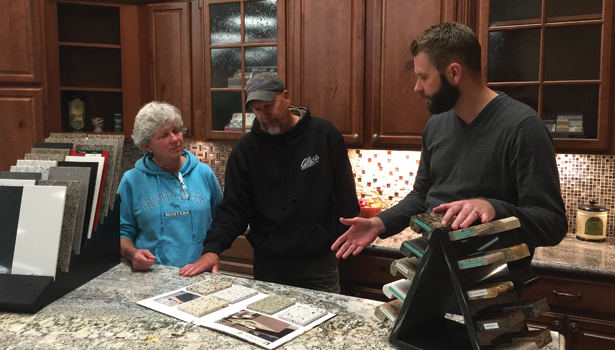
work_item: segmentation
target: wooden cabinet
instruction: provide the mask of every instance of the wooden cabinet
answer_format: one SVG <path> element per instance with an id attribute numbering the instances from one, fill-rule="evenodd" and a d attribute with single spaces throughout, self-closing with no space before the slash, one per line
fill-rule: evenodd
<path id="1" fill-rule="evenodd" d="M 413 58 L 410 52 L 410 43 L 426 29 L 446 19 L 446 10 L 450 2 L 443 4 L 439 1 L 377 0 L 347 0 L 334 2 L 322 0 L 290 0 L 288 24 L 288 81 L 293 103 L 306 105 L 314 115 L 331 121 L 342 133 L 348 145 L 369 148 L 396 147 L 419 148 L 422 131 L 430 116 L 421 97 L 413 91 L 416 78 L 413 68 Z"/>
<path id="2" fill-rule="evenodd" d="M 134 117 L 141 105 L 140 88 L 138 21 L 138 11 L 136 6 L 72 1 L 63 1 L 47 0 L 45 4 L 47 53 L 49 122 L 45 126 L 45 133 L 70 131 L 68 103 L 72 96 L 81 96 L 85 101 L 85 132 L 92 132 L 91 118 L 96 117 L 104 118 L 104 132 L 113 132 L 113 113 L 120 113 L 124 114 L 124 133 L 131 136 Z"/>
<path id="3" fill-rule="evenodd" d="M 536 270 L 540 276 L 538 283 L 529 287 L 523 294 L 523 299 L 529 300 L 546 298 L 549 305 L 550 311 L 535 319 L 528 320 L 528 325 L 550 329 L 558 332 L 565 337 L 567 350 L 598 349 L 610 349 L 615 348 L 615 300 L 610 296 L 615 295 L 615 282 L 599 281 L 583 276 L 570 276 L 552 275 L 548 272 Z"/>
<path id="4" fill-rule="evenodd" d="M 478 31 L 483 51 L 483 73 L 492 89 L 502 91 L 534 108 L 551 130 L 558 151 L 608 151 L 611 145 L 613 82 L 613 2 L 598 0 L 572 1 L 552 1 L 544 0 L 525 3 L 482 0 L 480 4 L 480 26 Z"/>
<path id="5" fill-rule="evenodd" d="M 181 111 L 187 136 L 194 136 L 193 119 L 202 117 L 200 99 L 202 77 L 195 76 L 194 83 L 197 87 L 193 88 L 192 42 L 194 33 L 198 44 L 193 48 L 197 51 L 201 49 L 198 42 L 200 30 L 192 32 L 192 19 L 200 23 L 200 12 L 198 8 L 198 2 L 183 1 L 170 3 L 148 5 L 149 31 L 150 82 L 150 100 L 164 101 L 173 105 Z M 196 61 L 194 69 L 199 70 L 200 62 Z M 193 109 L 193 103 L 200 103 Z M 194 11 L 197 18 L 191 17 Z M 194 115 L 193 111 L 198 112 L 198 116 Z M 193 91 L 196 98 L 193 100 Z"/>
<path id="6" fill-rule="evenodd" d="M 17 159 L 21 159 L 37 141 L 42 141 L 44 137 L 44 112 L 43 107 L 45 103 L 44 48 L 43 13 L 44 5 L 44 0 L 1 0 L 0 23 L 0 128 L 4 144 L 0 151 L 0 171 L 9 171 L 11 165 L 15 165 Z"/>

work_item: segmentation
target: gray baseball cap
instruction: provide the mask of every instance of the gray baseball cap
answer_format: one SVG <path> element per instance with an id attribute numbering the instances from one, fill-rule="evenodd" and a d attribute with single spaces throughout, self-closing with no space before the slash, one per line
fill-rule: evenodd
<path id="1" fill-rule="evenodd" d="M 285 90 L 284 84 L 283 82 L 276 73 L 266 72 L 261 72 L 252 77 L 247 83 L 246 96 L 246 107 L 249 107 L 249 102 L 253 100 L 270 101 L 275 98 L 276 92 L 280 91 L 281 92 Z"/>

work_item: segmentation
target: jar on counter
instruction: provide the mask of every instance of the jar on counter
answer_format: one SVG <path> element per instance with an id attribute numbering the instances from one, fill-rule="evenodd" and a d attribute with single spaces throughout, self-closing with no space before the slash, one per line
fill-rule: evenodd
<path id="1" fill-rule="evenodd" d="M 576 235 L 578 239 L 597 242 L 602 242 L 606 240 L 607 217 L 608 211 L 606 207 L 599 205 L 597 199 L 591 199 L 588 204 L 581 204 L 578 206 L 577 217 L 577 224 Z"/>

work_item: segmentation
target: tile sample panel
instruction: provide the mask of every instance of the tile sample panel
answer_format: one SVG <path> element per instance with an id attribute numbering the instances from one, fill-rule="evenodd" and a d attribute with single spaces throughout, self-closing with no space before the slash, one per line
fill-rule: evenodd
<path id="1" fill-rule="evenodd" d="M 34 154 L 28 153 L 23 157 L 27 160 L 47 160 L 58 161 L 62 161 L 64 156 L 60 154 Z"/>
<path id="2" fill-rule="evenodd" d="M 48 178 L 49 171 L 49 167 L 31 166 L 11 166 L 10 171 L 12 172 L 16 172 L 41 173 L 41 180 L 47 180 Z"/>
<path id="3" fill-rule="evenodd" d="M 251 288 L 246 287 L 239 285 L 232 285 L 231 287 L 220 291 L 210 295 L 216 297 L 220 299 L 225 300 L 232 304 L 233 304 L 246 299 L 255 296 L 259 292 Z"/>
<path id="4" fill-rule="evenodd" d="M 4 179 L 0 178 L 0 186 L 32 186 L 36 185 L 36 180 L 20 179 Z"/>
<path id="5" fill-rule="evenodd" d="M 106 139 L 94 138 L 92 139 L 75 140 L 75 150 L 82 151 L 102 151 L 107 150 L 109 153 L 107 168 L 107 175 L 108 181 L 105 185 L 110 189 L 104 193 L 103 193 L 106 197 L 104 202 L 107 203 L 109 210 L 113 209 L 115 194 L 119 185 L 117 178 L 118 171 L 119 173 L 121 152 L 119 154 L 120 144 L 123 144 L 123 140 L 115 139 Z"/>
<path id="6" fill-rule="evenodd" d="M 55 277 L 56 272 L 66 192 L 66 187 L 56 186 L 25 186 L 23 190 L 12 268 L 12 274 L 33 275 L 51 276 Z"/>
<path id="7" fill-rule="evenodd" d="M 76 213 L 75 225 L 72 246 L 76 254 L 80 254 L 81 242 L 84 231 L 87 236 L 87 226 L 84 226 L 84 222 L 86 213 L 88 193 L 91 169 L 87 167 L 70 167 L 60 166 L 51 168 L 50 167 L 49 180 L 68 180 L 78 182 L 78 194 L 79 198 Z"/>
<path id="8" fill-rule="evenodd" d="M 291 299 L 275 295 L 271 295 L 250 304 L 246 306 L 249 310 L 267 314 L 268 315 L 272 315 L 289 307 L 296 303 Z"/>
<path id="9" fill-rule="evenodd" d="M 282 312 L 278 317 L 283 320 L 303 326 L 305 326 L 314 321 L 328 314 L 326 310 L 309 305 L 299 304 L 291 308 Z"/>
<path id="10" fill-rule="evenodd" d="M 21 160 L 17 160 L 16 165 L 19 166 L 44 166 L 48 167 L 57 166 L 57 161 L 53 160 L 41 160 L 23 159 L 19 159 Z"/>
<path id="11" fill-rule="evenodd" d="M 89 163 L 97 163 L 96 177 L 93 196 L 92 203 L 92 212 L 89 223 L 90 229 L 89 229 L 87 238 L 90 239 L 94 228 L 94 223 L 97 218 L 96 214 L 99 212 L 99 193 L 102 179 L 104 163 L 104 158 L 100 157 L 91 157 L 71 156 L 67 156 L 66 161 L 74 162 Z"/>
<path id="12" fill-rule="evenodd" d="M 33 154 L 57 154 L 65 156 L 69 155 L 70 150 L 66 149 L 61 149 L 41 148 L 31 148 L 30 153 Z"/>
<path id="13" fill-rule="evenodd" d="M 185 303 L 179 305 L 178 310 L 182 311 L 197 317 L 201 317 L 221 309 L 228 306 L 229 304 L 227 301 L 216 298 L 212 296 L 206 296 L 201 298 Z"/>
<path id="14" fill-rule="evenodd" d="M 42 175 L 41 173 L 31 172 L 8 172 L 2 171 L 4 172 L 0 172 L 0 178 L 3 179 L 31 179 L 37 181 L 41 180 Z"/>
<path id="15" fill-rule="evenodd" d="M 0 226 L 0 273 L 5 274 L 10 274 L 13 260 L 15 244 L 16 239 L 23 187 L 16 187 L 0 186 L 0 222 L 2 223 Z"/>
<path id="16" fill-rule="evenodd" d="M 58 266 L 62 272 L 69 272 L 70 261 L 74 239 L 77 211 L 81 193 L 81 183 L 77 181 L 57 180 L 42 180 L 39 185 L 44 186 L 66 186 L 66 197 L 62 225 L 58 259 Z"/>
<path id="17" fill-rule="evenodd" d="M 90 223 L 93 219 L 94 212 L 92 208 L 92 204 L 94 203 L 94 194 L 97 174 L 98 168 L 98 163 L 94 162 L 78 162 L 66 161 L 57 163 L 61 167 L 72 167 L 89 168 L 90 174 L 88 185 L 88 189 L 85 212 L 84 223 L 84 228 L 82 233 L 81 244 L 82 248 L 86 242 L 88 237 L 91 233 L 92 225 L 91 227 Z"/>
<path id="18" fill-rule="evenodd" d="M 202 295 L 208 295 L 222 290 L 231 287 L 233 283 L 226 281 L 220 280 L 213 278 L 204 281 L 193 285 L 188 286 L 186 289 L 187 291 L 196 293 Z"/>

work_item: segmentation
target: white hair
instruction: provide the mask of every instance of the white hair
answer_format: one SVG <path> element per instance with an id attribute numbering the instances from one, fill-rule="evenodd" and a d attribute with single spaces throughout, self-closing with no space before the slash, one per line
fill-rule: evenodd
<path id="1" fill-rule="evenodd" d="M 183 122 L 180 111 L 172 105 L 164 102 L 152 101 L 142 107 L 135 118 L 135 120 L 132 137 L 134 144 L 142 148 L 142 144 L 149 144 L 150 139 L 157 131 L 160 127 L 176 122 L 181 129 L 183 126 Z"/>

